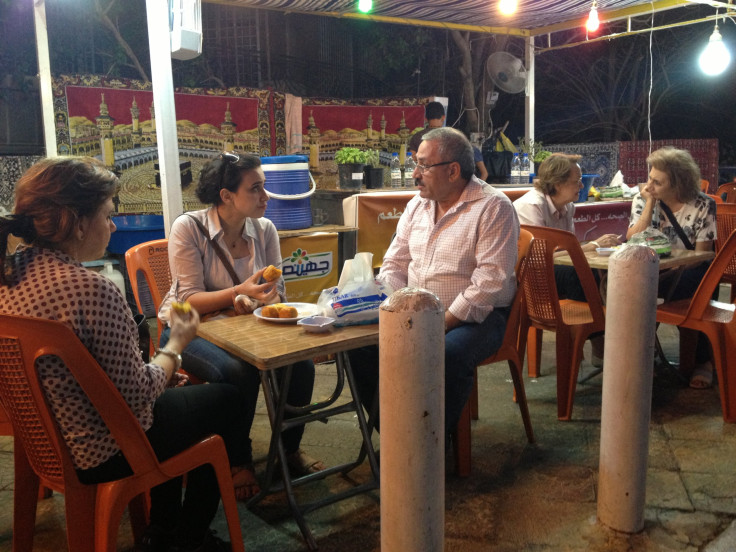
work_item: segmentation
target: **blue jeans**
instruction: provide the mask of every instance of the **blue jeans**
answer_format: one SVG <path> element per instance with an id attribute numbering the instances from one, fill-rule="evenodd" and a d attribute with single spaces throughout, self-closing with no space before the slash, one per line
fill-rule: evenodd
<path id="1" fill-rule="evenodd" d="M 505 308 L 494 309 L 482 323 L 466 323 L 445 333 L 445 430 L 448 435 L 456 428 L 461 413 L 470 395 L 473 385 L 475 369 L 481 361 L 494 354 L 500 347 L 503 341 L 509 309 Z M 377 345 L 349 351 L 348 355 L 361 402 L 369 409 L 378 395 L 378 366 L 379 354 Z M 377 419 L 375 428 L 379 429 L 379 424 Z"/>
<path id="2" fill-rule="evenodd" d="M 245 427 L 245 431 L 249 436 L 254 417 L 260 385 L 259 370 L 243 360 L 234 356 L 203 338 L 195 337 L 182 352 L 182 368 L 194 376 L 205 381 L 216 383 L 229 383 L 239 390 L 244 402 L 244 417 L 242 421 Z M 293 365 L 287 401 L 291 406 L 303 406 L 310 403 L 313 389 L 315 373 L 314 364 L 311 360 L 298 362 Z M 299 449 L 305 426 L 299 425 L 282 432 L 282 440 L 287 454 L 295 452 Z M 166 328 L 161 334 L 160 347 L 165 346 L 169 339 L 170 329 Z M 248 462 L 252 462 L 252 449 L 250 437 L 247 441 Z M 286 417 L 290 417 L 287 412 Z"/>

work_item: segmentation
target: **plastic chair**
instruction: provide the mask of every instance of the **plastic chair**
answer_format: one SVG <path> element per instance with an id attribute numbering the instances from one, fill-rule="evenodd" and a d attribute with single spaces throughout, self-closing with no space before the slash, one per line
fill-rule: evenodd
<path id="1" fill-rule="evenodd" d="M 725 203 L 736 203 L 736 179 L 732 182 L 723 184 L 719 186 L 717 190 L 715 195 L 720 197 L 724 194 L 726 194 Z"/>
<path id="2" fill-rule="evenodd" d="M 521 318 L 524 314 L 523 297 L 522 292 L 518 291 L 512 304 L 502 344 L 497 352 L 480 363 L 481 366 L 504 361 L 508 361 L 509 367 L 514 385 L 514 395 L 520 409 L 528 441 L 532 444 L 535 440 L 529 414 L 522 375 L 524 352 L 526 337 L 520 334 Z M 462 477 L 470 476 L 471 469 L 471 419 L 478 419 L 478 400 L 477 367 L 473 389 L 469 399 L 462 411 L 454 436 L 453 443 L 457 474 Z M 532 238 L 531 233 L 521 229 L 518 244 L 518 256 L 516 272 L 518 278 L 521 265 Z"/>
<path id="3" fill-rule="evenodd" d="M 130 283 L 139 311 L 147 316 L 152 316 L 156 315 L 166 293 L 170 290 L 172 283 L 168 257 L 168 239 L 160 239 L 142 243 L 127 250 L 125 254 L 125 260 Z M 161 322 L 157 319 L 157 338 L 151 349 L 152 354 L 158 344 L 163 327 Z"/>
<path id="4" fill-rule="evenodd" d="M 715 250 L 717 254 L 721 250 L 723 245 L 736 228 L 736 204 L 723 203 L 717 206 L 717 238 L 715 244 Z M 736 298 L 736 259 L 728 264 L 721 277 L 721 282 L 727 283 L 731 285 L 730 298 L 732 304 Z"/>
<path id="5" fill-rule="evenodd" d="M 209 436 L 164 462 L 159 462 L 138 421 L 112 382 L 71 329 L 60 322 L 37 318 L 0 315 L 0 399 L 11 419 L 16 434 L 13 539 L 13 552 L 28 552 L 32 550 L 36 510 L 36 498 L 39 482 L 65 495 L 68 549 L 72 552 L 116 550 L 117 532 L 124 509 L 130 504 L 134 534 L 139 538 L 145 522 L 145 493 L 152 487 L 206 464 L 212 464 L 216 474 L 234 551 L 242 552 L 244 548 L 228 458 L 222 439 L 216 435 Z M 119 480 L 95 485 L 81 485 L 74 469 L 71 458 L 55 419 L 46 402 L 35 367 L 36 359 L 46 355 L 59 356 L 96 408 L 130 464 L 133 475 Z"/>
<path id="6" fill-rule="evenodd" d="M 708 194 L 710 185 L 709 181 L 704 179 L 701 179 L 700 187 L 702 192 Z"/>
<path id="7" fill-rule="evenodd" d="M 523 229 L 530 231 L 534 237 L 525 259 L 522 285 L 527 314 L 528 341 L 527 350 L 530 377 L 538 377 L 543 330 L 556 332 L 556 353 L 558 420 L 570 420 L 576 387 L 579 367 L 583 354 L 583 345 L 590 335 L 605 330 L 605 314 L 599 290 L 578 240 L 571 232 L 543 227 L 522 225 Z M 555 284 L 553 254 L 557 249 L 566 250 L 570 256 L 588 302 L 581 302 L 568 299 L 559 300 Z"/>
<path id="8" fill-rule="evenodd" d="M 736 233 L 731 233 L 713 261 L 692 299 L 688 299 L 666 302 L 657 308 L 656 322 L 674 325 L 681 329 L 700 331 L 707 336 L 712 346 L 724 421 L 731 423 L 736 422 L 736 362 L 733 358 L 733 352 L 736 347 L 736 324 L 734 315 L 735 307 L 733 303 L 724 303 L 712 300 L 712 296 L 728 267 L 736 261 Z"/>

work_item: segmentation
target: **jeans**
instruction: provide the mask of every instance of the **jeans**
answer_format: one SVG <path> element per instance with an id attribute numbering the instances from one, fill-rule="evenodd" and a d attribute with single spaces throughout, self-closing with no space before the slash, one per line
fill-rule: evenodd
<path id="1" fill-rule="evenodd" d="M 502 344 L 509 312 L 509 307 L 494 309 L 482 323 L 466 323 L 445 333 L 445 430 L 448 435 L 456 428 L 461 413 L 470 395 L 473 386 L 475 370 L 479 363 L 496 352 Z M 370 346 L 347 352 L 360 398 L 366 408 L 370 408 L 378 394 L 379 360 L 378 346 Z M 379 420 L 376 420 L 375 429 L 379 429 Z"/>
<path id="2" fill-rule="evenodd" d="M 159 461 L 165 460 L 184 450 L 208 435 L 217 434 L 223 437 L 231 466 L 239 466 L 247 462 L 248 435 L 240 421 L 244 415 L 243 404 L 235 387 L 224 384 L 213 384 L 168 389 L 154 402 L 153 415 L 153 426 L 145 433 Z M 166 530 L 175 530 L 184 542 L 201 542 L 217 510 L 220 499 L 219 489 L 214 471 L 210 465 L 206 464 L 188 473 L 185 496 L 182 502 L 182 478 L 175 478 L 151 489 L 150 523 Z M 99 466 L 85 470 L 77 470 L 80 482 L 90 484 L 114 480 L 131 475 L 132 471 L 121 452 Z"/>
<path id="3" fill-rule="evenodd" d="M 258 369 L 245 361 L 232 355 L 205 339 L 196 336 L 182 352 L 182 368 L 194 376 L 205 381 L 217 383 L 230 383 L 239 390 L 244 404 L 244 414 L 242 420 L 245 432 L 249 434 L 253 422 L 260 385 L 260 377 Z M 287 397 L 287 403 L 293 406 L 303 406 L 310 403 L 314 384 L 315 369 L 312 361 L 301 361 L 293 365 L 290 385 Z M 305 426 L 299 425 L 282 432 L 282 440 L 287 454 L 295 452 L 299 449 Z M 170 329 L 166 328 L 161 334 L 160 347 L 165 346 L 169 339 Z M 248 462 L 252 462 L 252 449 L 250 437 L 247 441 Z M 280 375 L 284 370 L 277 370 Z M 287 413 L 286 418 L 291 416 Z"/>

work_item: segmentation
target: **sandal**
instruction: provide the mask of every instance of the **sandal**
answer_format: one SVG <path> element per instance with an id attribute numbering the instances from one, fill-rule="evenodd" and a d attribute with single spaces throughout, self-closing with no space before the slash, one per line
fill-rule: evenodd
<path id="1" fill-rule="evenodd" d="M 689 387 L 695 389 L 707 389 L 711 387 L 713 383 L 713 368 L 710 362 L 709 362 L 695 366 L 689 382 Z"/>
<path id="2" fill-rule="evenodd" d="M 253 464 L 245 464 L 247 465 L 232 467 L 231 471 L 236 499 L 240 501 L 244 501 L 248 500 L 260 492 L 260 487 L 255 475 L 255 470 Z"/>
<path id="3" fill-rule="evenodd" d="M 306 475 L 318 472 L 326 469 L 324 463 L 307 455 L 301 448 L 295 452 L 287 454 L 287 463 L 292 476 L 300 477 Z"/>

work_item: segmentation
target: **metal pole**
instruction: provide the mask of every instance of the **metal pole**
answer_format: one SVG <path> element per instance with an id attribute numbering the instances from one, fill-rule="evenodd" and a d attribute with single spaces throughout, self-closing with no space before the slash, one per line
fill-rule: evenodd
<path id="1" fill-rule="evenodd" d="M 160 0 L 146 0 L 149 46 L 151 54 L 151 63 L 153 98 L 156 121 L 156 129 L 165 235 L 168 237 L 171 224 L 183 211 L 175 110 L 170 38 L 168 3 Z"/>
<path id="2" fill-rule="evenodd" d="M 444 310 L 435 294 L 422 289 L 404 288 L 391 295 L 381 306 L 379 317 L 380 370 L 379 385 L 381 428 L 380 474 L 381 484 L 381 551 L 386 552 L 439 552 L 444 551 L 445 469 L 444 386 Z"/>
<path id="3" fill-rule="evenodd" d="M 58 155 L 57 148 L 53 101 L 51 74 L 45 5 L 45 0 L 34 0 L 34 21 L 41 102 L 45 149 L 47 157 L 54 157 Z"/>
<path id="4" fill-rule="evenodd" d="M 643 530 L 653 370 L 659 259 L 651 248 L 644 246 L 627 246 L 613 254 L 609 262 L 602 403 L 599 475 L 598 518 L 600 522 L 618 531 L 633 533 Z"/>

